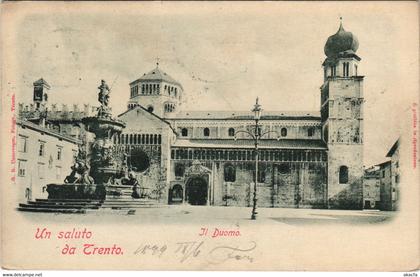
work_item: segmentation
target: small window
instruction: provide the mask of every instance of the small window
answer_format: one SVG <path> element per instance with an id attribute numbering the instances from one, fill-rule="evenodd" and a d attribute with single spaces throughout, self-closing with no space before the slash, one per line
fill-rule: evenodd
<path id="1" fill-rule="evenodd" d="M 209 128 L 204 128 L 203 133 L 205 137 L 206 137 L 210 136 L 210 132 Z"/>
<path id="2" fill-rule="evenodd" d="M 45 142 L 41 142 L 40 140 L 39 145 L 39 156 L 45 156 Z"/>
<path id="3" fill-rule="evenodd" d="M 56 179 L 59 180 L 61 179 L 61 167 L 60 166 L 56 166 Z"/>
<path id="4" fill-rule="evenodd" d="M 235 129 L 233 128 L 229 128 L 228 130 L 228 134 L 231 138 L 232 137 L 235 135 Z"/>
<path id="5" fill-rule="evenodd" d="M 40 179 L 44 179 L 45 177 L 45 164 L 43 163 L 38 163 L 38 178 Z"/>
<path id="6" fill-rule="evenodd" d="M 178 177 L 182 177 L 184 174 L 185 168 L 184 164 L 176 164 L 175 169 L 175 176 Z"/>
<path id="7" fill-rule="evenodd" d="M 154 110 L 153 106 L 148 106 L 147 111 L 151 113 L 154 111 Z"/>
<path id="8" fill-rule="evenodd" d="M 281 135 L 282 137 L 286 137 L 287 135 L 287 129 L 286 128 L 282 128 L 281 131 Z"/>
<path id="9" fill-rule="evenodd" d="M 26 161 L 24 160 L 18 160 L 18 176 L 22 177 L 26 176 Z"/>
<path id="10" fill-rule="evenodd" d="M 224 168 L 224 181 L 227 182 L 235 182 L 236 180 L 236 169 L 233 165 L 229 164 L 226 164 Z"/>
<path id="11" fill-rule="evenodd" d="M 188 129 L 186 128 L 182 128 L 181 133 L 183 137 L 189 136 L 188 135 Z"/>
<path id="12" fill-rule="evenodd" d="M 342 184 L 347 184 L 348 182 L 348 167 L 346 166 L 341 166 L 339 170 L 339 183 Z"/>
<path id="13" fill-rule="evenodd" d="M 312 127 L 308 129 L 308 137 L 312 137 L 314 134 L 314 127 L 313 129 Z"/>
<path id="14" fill-rule="evenodd" d="M 19 136 L 19 152 L 21 152 L 26 153 L 27 151 L 27 137 L 21 136 Z"/>
<path id="15" fill-rule="evenodd" d="M 57 160 L 61 160 L 62 156 L 62 148 L 63 147 L 59 146 L 57 148 Z"/>

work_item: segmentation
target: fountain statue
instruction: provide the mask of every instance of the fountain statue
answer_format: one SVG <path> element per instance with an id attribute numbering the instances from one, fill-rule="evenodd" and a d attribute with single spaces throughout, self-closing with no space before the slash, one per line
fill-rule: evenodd
<path id="1" fill-rule="evenodd" d="M 98 100 L 101 104 L 96 115 L 83 118 L 82 122 L 86 127 L 87 131 L 92 132 L 95 136 L 94 141 L 81 146 L 79 146 L 79 152 L 75 162 L 71 169 L 71 173 L 65 179 L 63 184 L 51 184 L 47 185 L 48 198 L 57 199 L 71 198 L 74 199 L 105 199 L 107 194 L 114 195 L 119 195 L 122 186 L 115 185 L 115 179 L 126 176 L 126 169 L 124 163 L 125 158 L 124 153 L 118 152 L 113 143 L 114 136 L 118 136 L 125 127 L 125 123 L 112 117 L 111 108 L 109 107 L 110 89 L 104 80 L 101 80 L 101 84 L 99 87 Z M 88 156 L 86 148 L 91 148 Z"/>

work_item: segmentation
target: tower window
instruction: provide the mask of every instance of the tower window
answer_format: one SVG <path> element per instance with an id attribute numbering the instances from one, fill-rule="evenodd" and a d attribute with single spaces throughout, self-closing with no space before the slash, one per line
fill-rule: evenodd
<path id="1" fill-rule="evenodd" d="M 339 183 L 342 184 L 347 184 L 348 182 L 348 167 L 346 166 L 341 166 L 339 170 Z"/>
<path id="2" fill-rule="evenodd" d="M 235 135 L 235 129 L 233 128 L 229 128 L 228 130 L 228 134 L 231 138 L 232 137 Z"/>
<path id="3" fill-rule="evenodd" d="M 314 127 L 313 129 L 312 127 L 308 129 L 308 137 L 312 137 L 314 134 Z"/>
<path id="4" fill-rule="evenodd" d="M 282 137 L 286 137 L 287 135 L 287 129 L 286 128 L 282 128 L 281 131 L 281 135 Z"/>
<path id="5" fill-rule="evenodd" d="M 329 74 L 333 77 L 337 76 L 336 75 L 336 66 L 335 65 L 330 67 L 330 73 L 332 74 Z"/>
<path id="6" fill-rule="evenodd" d="M 355 71 L 354 75 L 357 76 L 358 76 L 358 67 L 355 63 L 354 67 Z"/>
<path id="7" fill-rule="evenodd" d="M 188 129 L 187 128 L 183 128 L 181 131 L 181 135 L 184 137 L 188 136 Z"/>
<path id="8" fill-rule="evenodd" d="M 344 62 L 343 65 L 343 75 L 344 77 L 348 77 L 349 75 L 349 64 L 348 62 Z"/>
<path id="9" fill-rule="evenodd" d="M 205 137 L 208 137 L 210 135 L 210 131 L 209 128 L 204 128 L 203 133 Z"/>
<path id="10" fill-rule="evenodd" d="M 145 85 L 143 83 L 142 88 L 142 94 L 145 94 Z"/>

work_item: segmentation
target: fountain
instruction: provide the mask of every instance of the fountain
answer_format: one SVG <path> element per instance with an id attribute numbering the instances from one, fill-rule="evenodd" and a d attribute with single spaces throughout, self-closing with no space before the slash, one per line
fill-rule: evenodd
<path id="1" fill-rule="evenodd" d="M 64 179 L 65 184 L 47 184 L 48 199 L 105 199 L 107 195 L 121 195 L 121 190 L 131 190 L 131 186 L 117 185 L 115 180 L 119 178 L 126 179 L 127 171 L 124 165 L 124 153 L 117 152 L 116 148 L 113 145 L 112 139 L 115 135 L 119 135 L 125 127 L 125 123 L 112 117 L 111 108 L 108 106 L 110 90 L 106 83 L 103 79 L 99 88 L 98 100 L 101 105 L 96 116 L 82 118 L 82 122 L 86 127 L 89 132 L 95 134 L 95 138 L 90 147 L 90 155 L 87 154 L 86 148 L 89 148 L 88 144 L 79 147 L 79 152 L 75 163 L 72 167 L 72 173 Z"/>

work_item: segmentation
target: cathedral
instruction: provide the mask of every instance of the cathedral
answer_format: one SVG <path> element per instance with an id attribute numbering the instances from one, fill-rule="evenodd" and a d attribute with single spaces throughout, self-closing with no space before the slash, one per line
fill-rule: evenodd
<path id="1" fill-rule="evenodd" d="M 162 70 L 159 66 L 130 83 L 130 92 L 126 111 L 116 117 L 127 125 L 121 134 L 113 137 L 114 151 L 125 153 L 128 165 L 136 177 L 146 194 L 168 204 L 212 205 L 219 206 L 252 206 L 252 194 L 256 186 L 259 207 L 363 209 L 363 76 L 358 75 L 358 65 L 361 59 L 357 54 L 358 39 L 340 25 L 338 31 L 327 39 L 324 50 L 326 57 L 323 63 L 324 81 L 320 88 L 320 110 L 287 112 L 277 111 L 264 111 L 258 121 L 258 129 L 252 111 L 187 111 L 182 109 L 182 98 L 188 96 L 181 83 Z M 91 107 L 85 106 L 83 111 L 67 111 L 67 117 L 63 118 L 61 113 L 51 109 L 46 118 L 57 123 L 58 128 L 72 136 L 89 135 L 80 122 L 83 117 L 91 113 Z M 34 98 L 36 105 L 32 109 L 41 111 L 47 97 L 41 93 L 48 88 L 46 82 L 42 79 L 34 83 Z M 258 143 L 258 152 L 252 133 L 261 135 Z M 21 116 L 26 110 L 21 108 Z"/>
<path id="2" fill-rule="evenodd" d="M 169 204 L 186 203 L 194 205 L 251 206 L 253 186 L 257 183 L 258 206 L 266 207 L 327 208 L 360 209 L 363 201 L 362 185 L 363 173 L 363 77 L 358 74 L 358 64 L 361 59 L 356 53 L 358 46 L 358 38 L 340 25 L 339 30 L 327 40 L 325 45 L 324 82 L 321 86 L 319 111 L 288 112 L 274 111 L 264 111 L 259 121 L 259 132 L 266 135 L 261 137 L 258 147 L 259 165 L 255 174 L 255 140 L 246 133 L 255 131 L 255 121 L 251 111 L 184 111 L 181 104 L 182 97 L 188 97 L 181 84 L 158 67 L 130 83 L 130 97 L 127 111 L 117 116 L 127 124 L 122 134 L 114 139 L 114 144 L 128 152 L 131 165 L 139 175 L 141 182 L 152 189 L 157 183 L 163 189 L 162 195 Z"/>

